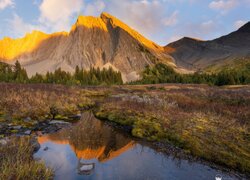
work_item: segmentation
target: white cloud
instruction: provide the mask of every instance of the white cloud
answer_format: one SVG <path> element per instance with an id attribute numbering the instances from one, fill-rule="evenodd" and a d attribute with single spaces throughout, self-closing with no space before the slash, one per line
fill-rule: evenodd
<path id="1" fill-rule="evenodd" d="M 174 42 L 178 40 L 179 40 L 185 36 L 179 35 L 175 35 L 171 37 L 168 39 L 168 41 L 169 43 Z"/>
<path id="2" fill-rule="evenodd" d="M 14 14 L 13 17 L 13 19 L 9 20 L 8 21 L 9 28 L 13 35 L 17 37 L 21 37 L 22 36 L 28 32 L 33 31 L 31 30 L 35 30 L 36 27 L 30 24 L 24 22 L 23 19 L 16 14 Z"/>
<path id="3" fill-rule="evenodd" d="M 199 25 L 199 29 L 202 33 L 206 33 L 207 34 L 213 32 L 216 28 L 216 23 L 214 21 L 211 20 L 201 23 L 200 27 Z"/>
<path id="4" fill-rule="evenodd" d="M 83 1 L 81 0 L 43 0 L 40 6 L 39 7 L 41 14 L 39 20 L 40 23 L 43 24 L 49 28 L 53 31 L 56 31 L 69 30 L 70 26 L 71 19 L 75 14 L 79 14 L 83 5 Z"/>
<path id="5" fill-rule="evenodd" d="M 198 23 L 183 23 L 182 25 L 175 29 L 175 35 L 169 39 L 167 40 L 170 42 L 171 42 L 185 36 L 200 39 L 210 39 L 211 35 L 214 35 L 215 31 L 218 35 L 223 31 L 223 29 L 220 24 L 217 23 L 211 20 L 207 20 L 209 21 L 206 21 Z"/>
<path id="6" fill-rule="evenodd" d="M 209 9 L 210 8 L 214 10 L 217 10 L 222 11 L 223 14 L 227 13 L 230 10 L 234 8 L 238 5 L 239 1 L 240 0 L 214 0 L 216 1 L 212 1 L 209 5 Z"/>
<path id="7" fill-rule="evenodd" d="M 243 20 L 239 20 L 235 22 L 234 25 L 235 28 L 238 29 L 243 26 L 243 25 L 247 23 L 247 21 Z"/>
<path id="8" fill-rule="evenodd" d="M 178 11 L 174 11 L 171 16 L 164 19 L 163 22 L 165 26 L 172 26 L 176 25 L 178 21 L 178 17 L 179 13 Z"/>
<path id="9" fill-rule="evenodd" d="M 175 20 L 170 21 L 172 20 L 166 18 L 169 14 L 169 13 L 163 5 L 163 0 L 128 0 L 124 1 L 118 0 L 108 0 L 110 1 L 105 1 L 106 5 L 106 7 L 105 11 L 106 11 L 120 19 L 131 27 L 135 29 L 144 35 L 151 39 L 155 34 L 159 33 L 163 33 L 165 27 L 164 24 L 164 20 L 166 25 L 169 24 L 173 25 L 175 22 L 176 24 Z M 173 18 L 176 15 L 174 14 Z"/>
<path id="10" fill-rule="evenodd" d="M 92 15 L 97 16 L 102 12 L 103 12 L 104 9 L 106 5 L 105 4 L 102 0 L 98 0 L 92 3 L 87 4 L 87 5 L 84 11 L 86 15 Z"/>
<path id="11" fill-rule="evenodd" d="M 149 32 L 156 30 L 159 26 L 159 22 L 161 18 L 162 9 L 158 2 L 158 1 L 151 2 L 146 0 L 136 1 L 131 0 L 125 1 L 123 1 L 111 0 L 111 2 L 108 10 L 113 14 L 127 23 L 131 26 L 135 28 L 140 31 L 148 33 Z"/>
<path id="12" fill-rule="evenodd" d="M 10 7 L 14 6 L 14 4 L 13 0 L 0 0 L 0 10 L 2 10 L 8 7 Z"/>

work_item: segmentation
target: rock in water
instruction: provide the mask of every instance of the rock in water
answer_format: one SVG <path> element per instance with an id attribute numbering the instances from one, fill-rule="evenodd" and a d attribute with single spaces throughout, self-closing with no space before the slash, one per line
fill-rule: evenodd
<path id="1" fill-rule="evenodd" d="M 13 129 L 18 130 L 19 130 L 23 127 L 19 125 L 20 126 L 13 126 Z"/>
<path id="2" fill-rule="evenodd" d="M 31 134 L 31 130 L 28 130 L 23 133 L 26 135 L 30 135 Z"/>

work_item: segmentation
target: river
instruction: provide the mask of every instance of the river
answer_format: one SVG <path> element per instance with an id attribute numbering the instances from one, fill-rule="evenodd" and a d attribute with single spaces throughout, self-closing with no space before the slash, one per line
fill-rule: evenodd
<path id="1" fill-rule="evenodd" d="M 179 159 L 172 155 L 167 155 L 157 151 L 150 146 L 136 140 L 114 128 L 102 121 L 96 119 L 91 112 L 82 113 L 82 117 L 79 122 L 68 128 L 63 129 L 55 133 L 41 136 L 37 138 L 41 146 L 40 150 L 34 154 L 35 158 L 45 162 L 47 166 L 53 168 L 55 172 L 55 179 L 61 180 L 82 179 L 113 180 L 159 180 L 163 179 L 176 180 L 200 180 L 205 179 L 212 180 L 216 177 L 222 177 L 222 179 L 237 179 L 236 177 L 198 162 L 193 162 L 183 159 Z"/>

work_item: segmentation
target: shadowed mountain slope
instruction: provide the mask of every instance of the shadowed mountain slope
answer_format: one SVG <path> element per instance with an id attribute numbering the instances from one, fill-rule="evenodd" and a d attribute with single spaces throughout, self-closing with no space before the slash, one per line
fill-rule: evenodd
<path id="1" fill-rule="evenodd" d="M 165 52 L 169 54 L 174 57 L 177 66 L 189 69 L 196 70 L 203 69 L 209 66 L 218 65 L 222 65 L 226 62 L 235 61 L 233 60 L 248 58 L 250 57 L 250 22 L 249 22 L 243 26 L 238 30 L 225 36 L 209 41 L 203 41 L 185 37 L 175 42 L 168 44 L 165 48 Z"/>

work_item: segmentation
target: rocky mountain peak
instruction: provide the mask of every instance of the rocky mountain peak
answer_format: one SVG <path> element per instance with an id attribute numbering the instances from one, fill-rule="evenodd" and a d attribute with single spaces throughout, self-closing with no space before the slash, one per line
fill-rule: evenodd
<path id="1" fill-rule="evenodd" d="M 77 20 L 75 24 L 72 27 L 71 31 L 74 31 L 77 27 L 81 27 L 82 26 L 90 29 L 93 28 L 97 28 L 101 29 L 105 31 L 107 31 L 107 27 L 106 25 L 101 18 L 97 17 L 89 16 L 84 16 L 80 15 Z"/>
<path id="2" fill-rule="evenodd" d="M 100 16 L 100 18 L 104 21 L 107 26 L 111 25 L 113 29 L 114 28 L 120 28 L 125 31 L 129 34 L 135 39 L 140 42 L 145 46 L 151 49 L 158 51 L 163 51 L 163 48 L 155 43 L 149 40 L 143 36 L 135 30 L 130 27 L 115 17 L 105 12 L 103 12 Z"/>

